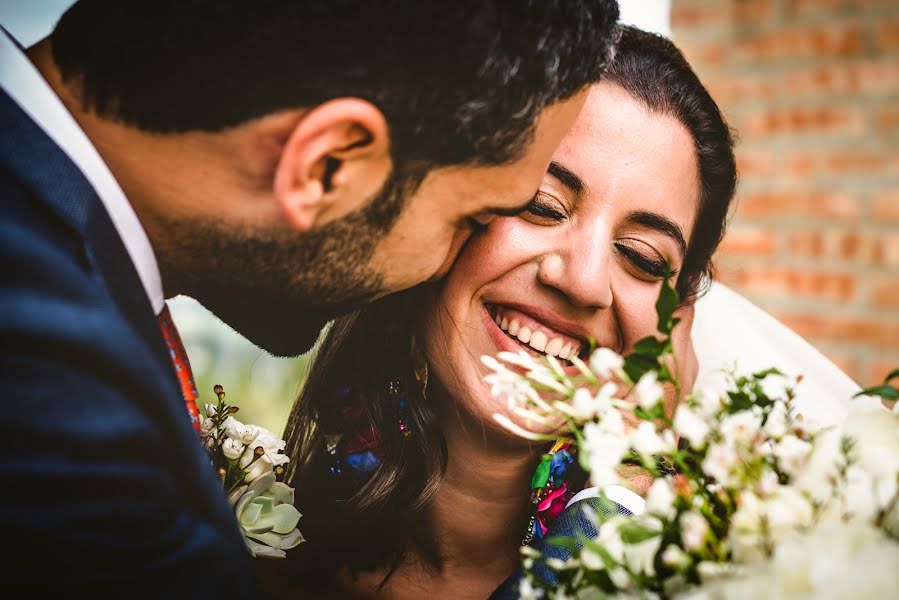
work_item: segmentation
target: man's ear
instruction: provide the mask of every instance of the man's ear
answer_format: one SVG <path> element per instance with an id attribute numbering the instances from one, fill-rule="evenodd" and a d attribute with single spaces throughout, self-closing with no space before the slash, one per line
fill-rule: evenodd
<path id="1" fill-rule="evenodd" d="M 391 172 L 389 132 L 384 114 L 371 103 L 358 98 L 339 98 L 323 103 L 304 114 L 287 139 L 276 168 L 274 179 L 275 197 L 291 226 L 298 231 L 306 231 L 358 209 L 381 189 Z"/>

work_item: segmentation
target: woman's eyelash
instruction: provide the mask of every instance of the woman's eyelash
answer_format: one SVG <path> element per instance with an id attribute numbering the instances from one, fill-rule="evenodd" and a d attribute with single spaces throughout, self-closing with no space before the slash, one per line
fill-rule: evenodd
<path id="1" fill-rule="evenodd" d="M 633 264 L 641 270 L 654 277 L 661 278 L 665 276 L 666 268 L 666 264 L 664 260 L 650 258 L 628 246 L 620 243 L 615 243 L 616 249 L 620 252 Z"/>
<path id="2" fill-rule="evenodd" d="M 545 202 L 540 200 L 538 196 L 535 196 L 527 206 L 526 211 L 535 216 L 556 221 L 564 221 L 565 215 Z"/>

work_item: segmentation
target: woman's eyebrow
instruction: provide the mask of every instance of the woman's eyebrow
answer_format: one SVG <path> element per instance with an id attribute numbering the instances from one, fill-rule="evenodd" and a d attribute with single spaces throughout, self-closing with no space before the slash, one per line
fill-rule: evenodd
<path id="1" fill-rule="evenodd" d="M 557 179 L 563 185 L 571 190 L 575 195 L 581 195 L 586 189 L 586 184 L 579 176 L 559 163 L 554 161 L 549 164 L 548 173 Z"/>
<path id="2" fill-rule="evenodd" d="M 632 223 L 657 230 L 673 239 L 677 243 L 682 259 L 685 255 L 687 250 L 686 242 L 681 228 L 671 220 L 664 216 L 658 213 L 645 211 L 634 211 L 628 215 L 627 220 Z"/>

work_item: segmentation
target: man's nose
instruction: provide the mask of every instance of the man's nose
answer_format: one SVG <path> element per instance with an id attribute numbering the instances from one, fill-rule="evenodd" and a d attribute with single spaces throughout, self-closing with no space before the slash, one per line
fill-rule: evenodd
<path id="1" fill-rule="evenodd" d="M 437 270 L 427 281 L 435 281 L 443 278 L 451 269 L 462 248 L 473 232 L 469 229 L 457 229 L 452 239 L 445 258 L 442 264 Z"/>
<path id="2" fill-rule="evenodd" d="M 543 257 L 538 273 L 541 283 L 554 287 L 566 296 L 573 305 L 595 308 L 609 308 L 613 300 L 610 266 L 610 245 L 604 236 L 584 236 L 577 239 L 573 239 Z"/>

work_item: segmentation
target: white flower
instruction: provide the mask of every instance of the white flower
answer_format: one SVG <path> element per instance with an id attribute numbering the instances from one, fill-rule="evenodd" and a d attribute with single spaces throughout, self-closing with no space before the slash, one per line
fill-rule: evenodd
<path id="1" fill-rule="evenodd" d="M 583 548 L 580 554 L 580 559 L 582 563 L 587 569 L 595 571 L 603 570 L 605 567 L 600 555 L 589 548 Z"/>
<path id="2" fill-rule="evenodd" d="M 758 492 L 764 496 L 768 496 L 776 492 L 780 485 L 779 478 L 777 474 L 770 469 L 765 469 L 759 478 L 758 483 Z"/>
<path id="3" fill-rule="evenodd" d="M 675 516 L 676 512 L 674 505 L 676 498 L 673 487 L 670 481 L 664 477 L 660 477 L 655 480 L 649 489 L 646 498 L 646 512 L 670 520 Z"/>
<path id="4" fill-rule="evenodd" d="M 596 541 L 610 556 L 614 560 L 619 563 L 624 562 L 624 551 L 625 545 L 621 538 L 620 532 L 620 528 L 630 517 L 626 517 L 622 515 L 615 515 L 603 523 L 600 528 Z"/>
<path id="5" fill-rule="evenodd" d="M 628 439 L 631 446 L 638 453 L 645 458 L 649 458 L 656 455 L 664 454 L 673 450 L 673 444 L 669 444 L 663 436 L 658 433 L 654 424 L 647 421 L 641 421 L 637 428 L 628 431 Z"/>
<path id="6" fill-rule="evenodd" d="M 213 433 L 215 429 L 215 423 L 212 419 L 207 417 L 202 421 L 201 426 L 201 437 L 207 437 Z"/>
<path id="7" fill-rule="evenodd" d="M 764 519 L 762 502 L 756 495 L 748 491 L 742 491 L 739 496 L 738 508 L 731 518 L 731 523 L 728 535 L 728 539 L 735 562 L 745 564 L 759 563 L 766 558 L 766 539 L 764 533 Z"/>
<path id="8" fill-rule="evenodd" d="M 617 567 L 609 571 L 609 576 L 613 584 L 619 589 L 629 589 L 631 582 L 631 577 L 623 567 Z"/>
<path id="9" fill-rule="evenodd" d="M 638 405 L 645 410 L 650 410 L 663 400 L 664 390 L 657 380 L 657 371 L 647 371 L 640 379 L 634 388 L 634 393 L 637 399 Z"/>
<path id="10" fill-rule="evenodd" d="M 619 433 L 606 431 L 602 425 L 590 422 L 586 424 L 583 431 L 584 437 L 584 443 L 582 449 L 588 456 L 591 474 L 591 481 L 598 487 L 620 483 L 616 468 L 629 449 L 627 438 Z M 613 430 L 618 428 L 613 426 Z"/>
<path id="11" fill-rule="evenodd" d="M 776 541 L 798 530 L 803 530 L 811 526 L 814 518 L 814 513 L 812 505 L 804 495 L 793 486 L 781 486 L 776 493 L 762 502 L 768 531 L 772 539 Z"/>
<path id="12" fill-rule="evenodd" d="M 676 569 L 681 569 L 689 565 L 690 561 L 689 555 L 684 552 L 681 548 L 673 544 L 669 544 L 663 552 L 661 557 L 663 564 Z"/>
<path id="13" fill-rule="evenodd" d="M 722 386 L 708 386 L 694 392 L 694 408 L 700 417 L 705 420 L 709 420 L 719 413 L 723 405 L 722 399 L 726 396 L 726 392 Z"/>
<path id="14" fill-rule="evenodd" d="M 761 421 L 759 417 L 751 411 L 741 411 L 734 414 L 728 415 L 721 421 L 720 428 L 720 432 L 725 443 L 729 445 L 738 445 L 742 447 L 750 447 L 761 426 Z"/>
<path id="15" fill-rule="evenodd" d="M 624 562 L 633 573 L 640 573 L 649 576 L 655 576 L 654 563 L 655 557 L 659 550 L 662 539 L 661 535 L 656 535 L 635 544 L 625 544 L 623 549 L 624 553 Z M 640 524 L 650 530 L 661 532 L 662 526 L 660 522 L 653 517 L 644 517 L 640 519 Z"/>
<path id="16" fill-rule="evenodd" d="M 247 450 L 243 453 L 240 463 L 241 468 L 248 470 L 244 480 L 248 484 L 266 473 L 272 471 L 274 467 L 281 466 L 289 462 L 289 457 L 282 453 L 287 443 L 263 427 L 252 425 L 245 425 L 230 415 L 223 423 L 229 438 L 237 440 L 241 438 L 253 440 L 247 445 Z M 257 458 L 256 453 L 256 448 L 262 448 L 262 455 Z"/>
<path id="17" fill-rule="evenodd" d="M 695 412 L 685 405 L 681 404 L 677 409 L 675 413 L 673 425 L 676 432 L 688 440 L 693 448 L 697 449 L 701 448 L 704 444 L 709 431 L 709 427 Z"/>
<path id="18" fill-rule="evenodd" d="M 822 600 L 858 600 L 894 598 L 899 587 L 899 545 L 868 524 L 856 522 L 827 521 L 807 535 L 793 535 L 777 545 L 771 560 L 752 569 L 748 574 L 715 582 L 699 589 L 706 598 L 744 600 L 767 598 L 796 598 Z"/>
<path id="19" fill-rule="evenodd" d="M 784 402 L 780 401 L 776 401 L 772 407 L 763 429 L 765 433 L 768 437 L 778 439 L 786 435 L 789 430 L 789 416 Z"/>
<path id="20" fill-rule="evenodd" d="M 684 548 L 688 551 L 694 551 L 704 546 L 709 529 L 708 523 L 704 517 L 693 509 L 682 514 L 680 518 L 681 532 Z"/>
<path id="21" fill-rule="evenodd" d="M 238 441 L 232 438 L 226 438 L 222 445 L 222 452 L 228 459 L 235 460 L 241 456 L 245 446 Z"/>
<path id="22" fill-rule="evenodd" d="M 884 410 L 879 410 L 851 415 L 844 424 L 844 434 L 854 439 L 853 454 L 857 465 L 851 469 L 858 483 L 865 486 L 857 490 L 858 495 L 869 499 L 875 512 L 881 510 L 899 491 L 899 416 Z"/>
<path id="23" fill-rule="evenodd" d="M 541 589 L 533 587 L 529 579 L 525 578 L 522 578 L 519 583 L 519 600 L 540 600 L 543 596 L 543 592 Z"/>
<path id="24" fill-rule="evenodd" d="M 740 464 L 740 457 L 733 445 L 723 442 L 716 442 L 710 446 L 702 463 L 702 470 L 707 474 L 711 476 L 720 484 L 724 486 L 730 487 L 738 483 L 732 476 L 736 467 Z"/>
<path id="25" fill-rule="evenodd" d="M 782 375 L 774 374 L 770 374 L 763 379 L 760 383 L 763 392 L 769 399 L 773 400 L 786 398 L 789 387 L 792 380 Z"/>
<path id="26" fill-rule="evenodd" d="M 817 502 L 822 503 L 831 500 L 834 494 L 834 487 L 839 481 L 841 465 L 844 461 L 840 451 L 841 433 L 838 429 L 828 429 L 816 437 L 810 453 L 805 461 L 796 461 L 797 472 L 788 473 L 794 480 L 795 485 Z"/>
<path id="27" fill-rule="evenodd" d="M 618 386 L 613 382 L 606 382 L 599 390 L 595 396 L 586 388 L 577 388 L 571 402 L 571 416 L 580 421 L 586 421 L 602 415 L 612 408 L 611 400 L 618 390 Z"/>
<path id="28" fill-rule="evenodd" d="M 602 378 L 607 379 L 614 374 L 619 374 L 624 364 L 624 360 L 622 356 L 607 348 L 597 348 L 591 355 L 589 361 L 590 367 L 592 371 Z"/>
<path id="29" fill-rule="evenodd" d="M 539 362 L 537 358 L 523 350 L 515 352 L 509 352 L 505 351 L 498 353 L 497 357 L 504 362 L 525 369 L 526 371 L 543 372 L 547 372 L 547 368 Z M 486 364 L 490 367 L 489 360 Z"/>
<path id="30" fill-rule="evenodd" d="M 242 423 L 233 417 L 228 417 L 224 422 L 225 433 L 229 437 L 245 445 L 252 443 L 256 438 L 260 430 L 255 426 Z"/>
<path id="31" fill-rule="evenodd" d="M 204 407 L 207 417 L 212 417 L 217 414 L 217 405 L 209 403 L 205 403 Z"/>
<path id="32" fill-rule="evenodd" d="M 792 477 L 797 477 L 805 468 L 810 454 L 813 448 L 810 443 L 800 439 L 790 434 L 785 436 L 774 446 L 773 453 L 776 458 L 781 469 L 787 474 Z"/>

